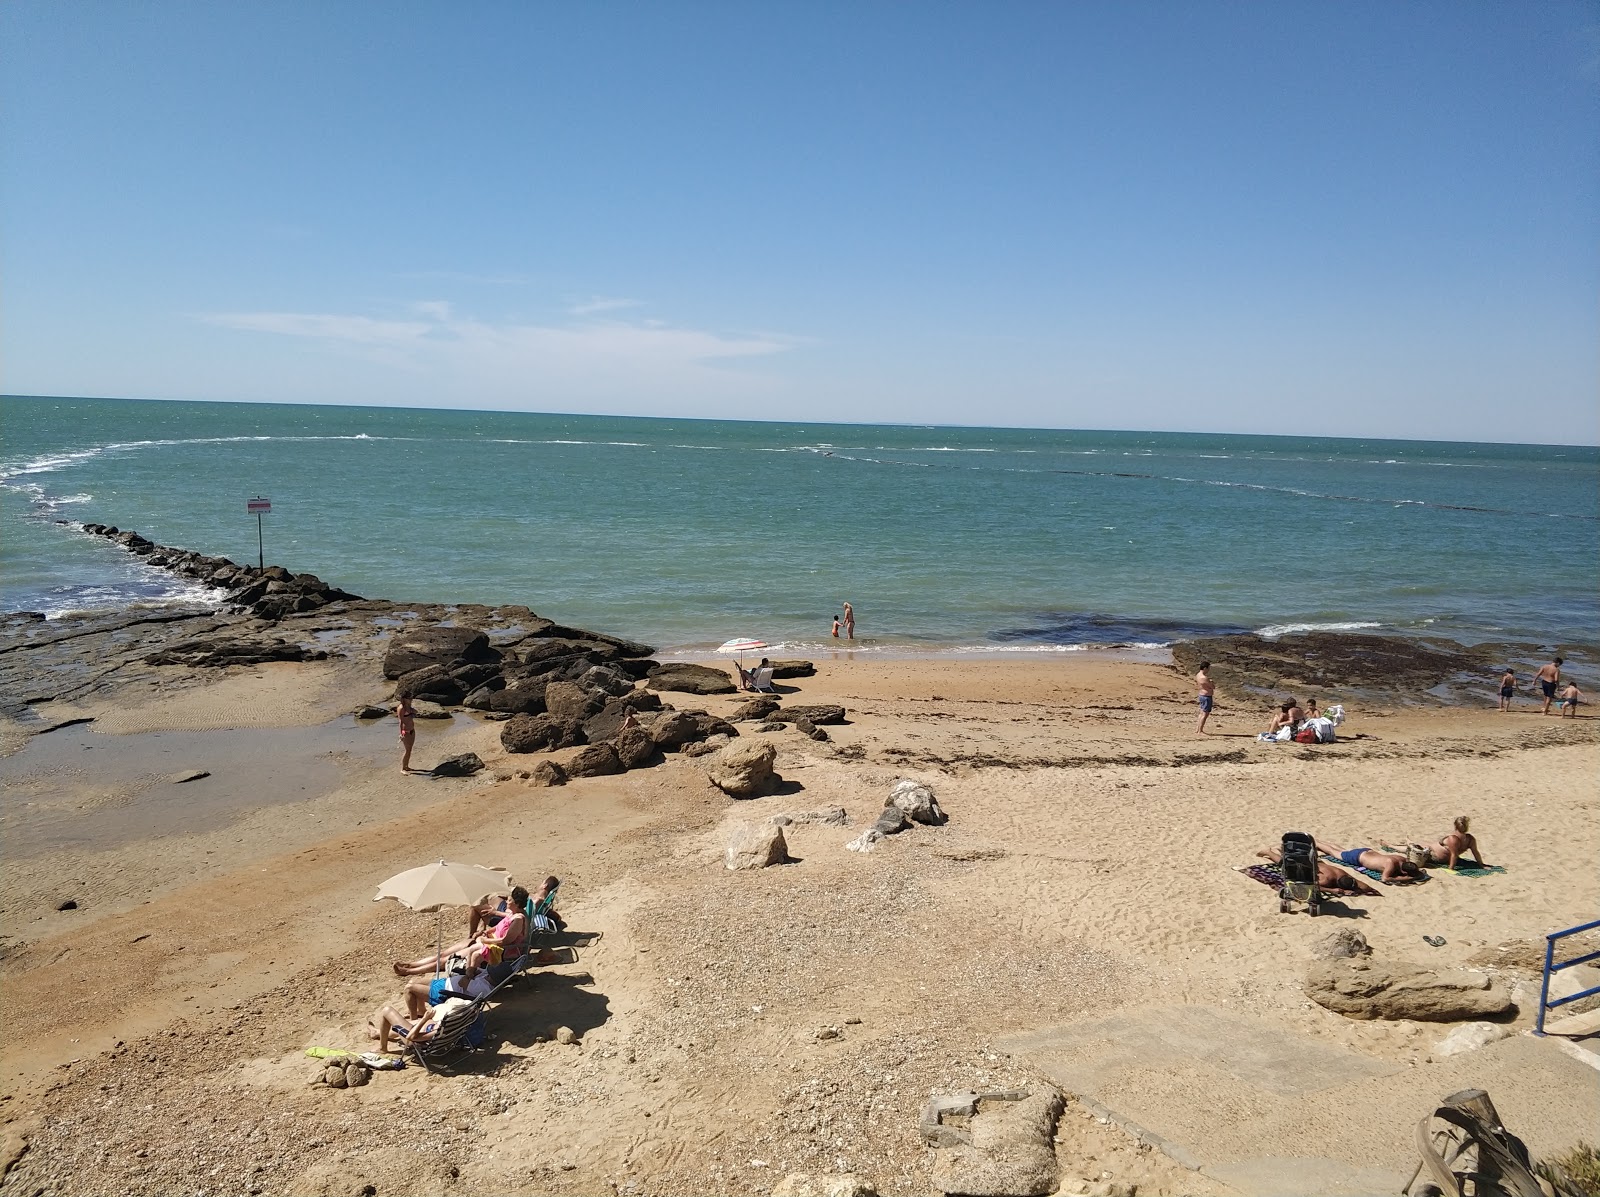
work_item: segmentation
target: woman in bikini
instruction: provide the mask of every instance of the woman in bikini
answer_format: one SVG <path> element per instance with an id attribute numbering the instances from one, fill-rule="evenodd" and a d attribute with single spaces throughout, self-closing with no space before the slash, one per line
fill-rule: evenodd
<path id="1" fill-rule="evenodd" d="M 1470 817 L 1462 815 L 1453 820 L 1453 831 L 1443 836 L 1434 844 L 1427 847 L 1427 862 L 1432 865 L 1442 865 L 1453 870 L 1457 868 L 1459 859 L 1469 852 L 1476 867 L 1481 868 L 1489 867 L 1481 859 L 1480 851 L 1475 836 L 1470 833 Z"/>
<path id="2" fill-rule="evenodd" d="M 405 977 L 440 971 L 452 955 L 461 954 L 465 957 L 469 973 L 480 967 L 498 963 L 509 948 L 518 948 L 526 941 L 526 918 L 524 907 L 528 900 L 528 893 L 522 886 L 512 889 L 510 907 L 494 925 L 479 932 L 465 941 L 452 945 L 436 954 L 430 954 L 411 961 L 395 961 L 392 966 L 396 975 Z"/>
<path id="3" fill-rule="evenodd" d="M 410 760 L 416 737 L 415 722 L 415 714 L 412 706 L 413 698 L 408 694 L 401 694 L 395 712 L 399 725 L 399 740 L 403 751 L 401 767 L 403 773 L 410 773 Z"/>
<path id="4" fill-rule="evenodd" d="M 843 621 L 846 639 L 854 640 L 855 617 L 852 605 L 845 601 L 842 605 L 843 611 Z"/>

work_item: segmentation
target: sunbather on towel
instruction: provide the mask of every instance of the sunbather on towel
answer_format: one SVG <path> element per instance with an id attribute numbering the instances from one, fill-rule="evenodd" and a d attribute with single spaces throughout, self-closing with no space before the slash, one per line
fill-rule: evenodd
<path id="1" fill-rule="evenodd" d="M 1377 896 L 1383 896 L 1359 878 L 1320 859 L 1317 863 L 1317 884 L 1321 890 L 1336 893 L 1341 892 Z M 1257 851 L 1256 855 L 1276 863 L 1281 862 L 1282 853 L 1279 847 L 1274 846 Z"/>
<path id="2" fill-rule="evenodd" d="M 1361 867 L 1378 872 L 1385 883 L 1421 876 L 1421 870 L 1399 853 L 1389 853 L 1366 847 L 1346 850 L 1318 839 L 1319 850 L 1336 855 L 1342 863 L 1351 868 Z"/>
<path id="3" fill-rule="evenodd" d="M 498 963 L 508 945 L 517 947 L 526 942 L 526 917 L 523 910 L 528 898 L 527 890 L 519 886 L 512 890 L 508 911 L 493 925 L 465 941 L 452 945 L 436 954 L 431 954 L 412 961 L 396 961 L 392 966 L 398 976 L 416 976 L 441 970 L 452 955 L 463 954 L 469 966 Z"/>
<path id="4" fill-rule="evenodd" d="M 414 1018 L 387 1005 L 381 1008 L 369 1019 L 368 1028 L 372 1037 L 378 1039 L 380 1051 L 388 1052 L 391 1033 L 396 1034 L 402 1046 L 417 1043 L 433 1037 L 443 1019 L 453 1012 L 472 1004 L 467 998 L 450 997 L 434 1006 L 427 1007 L 421 1016 Z"/>
<path id="5" fill-rule="evenodd" d="M 1481 859 L 1480 851 L 1475 836 L 1469 833 L 1470 817 L 1462 815 L 1453 821 L 1453 831 L 1443 836 L 1434 844 L 1426 847 L 1428 864 L 1445 866 L 1453 870 L 1457 868 L 1460 857 L 1470 853 L 1476 867 L 1483 868 L 1489 867 Z"/>

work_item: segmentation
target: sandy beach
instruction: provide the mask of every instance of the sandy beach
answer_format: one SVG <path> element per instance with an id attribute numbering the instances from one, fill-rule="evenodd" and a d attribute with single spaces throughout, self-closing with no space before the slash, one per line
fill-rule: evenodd
<path id="1" fill-rule="evenodd" d="M 1413 1123 L 1449 1091 L 1480 1083 L 1536 1154 L 1567 1150 L 1600 1113 L 1596 1073 L 1522 1033 L 1532 1022 L 1545 933 L 1591 920 L 1600 906 L 1597 722 L 1482 709 L 1351 706 L 1337 745 L 1259 744 L 1266 706 L 1228 694 L 1201 738 L 1189 681 L 1173 665 L 1100 653 L 1006 661 L 841 656 L 782 686 L 785 702 L 840 703 L 848 716 L 817 743 L 791 726 L 767 732 L 784 785 L 772 796 L 736 802 L 709 784 L 702 761 L 671 753 L 656 767 L 537 789 L 522 775 L 538 757 L 505 754 L 497 725 L 470 711 L 421 722 L 418 763 L 475 750 L 488 768 L 472 779 L 401 776 L 393 719 L 358 722 L 348 712 L 393 690 L 360 658 L 189 671 L 178 681 L 41 707 L 41 718 L 95 720 L 9 744 L 3 883 L 5 1192 L 768 1194 L 788 1173 L 851 1174 L 883 1194 L 926 1194 L 936 1153 L 918 1135 L 918 1112 L 931 1094 L 1035 1086 L 1048 1080 L 1049 1056 L 1014 1048 L 1032 1034 L 1193 1008 L 1382 1064 L 1359 1164 L 1407 1172 Z M 414 1066 L 346 1092 L 310 1085 L 309 1046 L 366 1049 L 365 1018 L 400 992 L 388 962 L 432 944 L 436 918 L 371 899 L 384 877 L 439 858 L 503 867 L 524 883 L 559 874 L 565 919 L 598 940 L 520 982 L 490 1016 L 491 1045 L 442 1078 Z M 1432 1061 L 1447 1024 L 1347 1019 L 1310 1001 L 1300 979 L 1316 943 L 1341 926 L 1359 929 L 1381 959 L 1481 969 L 1520 996 L 1510 1045 Z M 1236 871 L 1288 829 L 1347 845 L 1438 836 L 1465 813 L 1498 875 L 1467 878 L 1436 869 L 1428 883 L 1344 902 L 1346 918 L 1279 915 L 1273 891 Z M 1070 1099 L 1055 1142 L 1063 1179 L 1115 1179 L 1148 1194 L 1236 1191 L 1106 1120 L 1102 1108 Z M 722 848 L 735 824 L 832 806 L 846 810 L 849 827 L 799 822 L 785 828 L 791 864 L 749 872 L 724 869 Z M 1185 1106 L 1184 1087 L 1154 1073 L 1136 1087 L 1146 1120 L 1246 1137 L 1263 1110 Z M 897 778 L 925 781 L 950 817 L 945 827 L 916 826 L 859 854 L 843 846 L 875 820 Z M 729 717 L 747 696 L 670 694 L 671 703 Z M 1311 1156 L 1336 1154 L 1329 1119 L 1308 1117 L 1301 1133 Z"/>

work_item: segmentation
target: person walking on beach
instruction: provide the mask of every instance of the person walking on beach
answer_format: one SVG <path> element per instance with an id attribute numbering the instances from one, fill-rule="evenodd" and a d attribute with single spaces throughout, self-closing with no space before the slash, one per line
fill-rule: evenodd
<path id="1" fill-rule="evenodd" d="M 843 622 L 846 638 L 852 640 L 854 639 L 855 618 L 852 605 L 848 601 L 842 604 L 843 610 Z"/>
<path id="2" fill-rule="evenodd" d="M 1568 717 L 1576 718 L 1578 705 L 1581 694 L 1579 687 L 1570 681 L 1562 695 L 1562 700 L 1560 713 L 1563 718 Z"/>
<path id="3" fill-rule="evenodd" d="M 1516 688 L 1516 679 L 1514 671 L 1511 667 L 1507 667 L 1500 678 L 1499 691 L 1499 710 L 1506 713 L 1511 709 L 1510 704 Z"/>
<path id="4" fill-rule="evenodd" d="M 402 693 L 395 711 L 399 724 L 399 740 L 402 747 L 402 757 L 401 768 L 403 773 L 411 773 L 410 761 L 416 737 L 415 722 L 415 715 L 412 705 L 413 700 L 411 695 Z"/>
<path id="5" fill-rule="evenodd" d="M 1560 668 L 1564 662 L 1562 657 L 1554 657 L 1551 662 L 1544 665 L 1537 672 L 1534 679 L 1540 687 L 1544 699 L 1541 714 L 1548 715 L 1560 681 Z"/>
<path id="6" fill-rule="evenodd" d="M 1195 677 L 1198 693 L 1199 719 L 1196 734 L 1204 734 L 1207 722 L 1214 708 L 1215 683 L 1210 677 L 1208 671 L 1211 666 L 1211 662 L 1203 660 Z"/>

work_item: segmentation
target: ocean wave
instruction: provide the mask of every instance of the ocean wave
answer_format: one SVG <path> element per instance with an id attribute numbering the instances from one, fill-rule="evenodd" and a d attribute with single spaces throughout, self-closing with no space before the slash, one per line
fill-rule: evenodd
<path id="1" fill-rule="evenodd" d="M 12 477 L 55 472 L 109 453 L 120 453 L 149 448 L 255 442 L 386 441 L 418 441 L 426 438 L 378 436 L 362 434 L 293 435 L 242 435 L 219 437 L 156 439 L 108 443 L 79 450 L 47 453 L 36 457 L 0 463 L 0 482 Z"/>
<path id="2" fill-rule="evenodd" d="M 1333 622 L 1313 622 L 1269 625 L 1256 629 L 1254 634 L 1266 639 L 1275 639 L 1285 635 L 1322 631 L 1356 631 L 1376 629 L 1384 625 L 1373 621 L 1335 621 Z"/>

